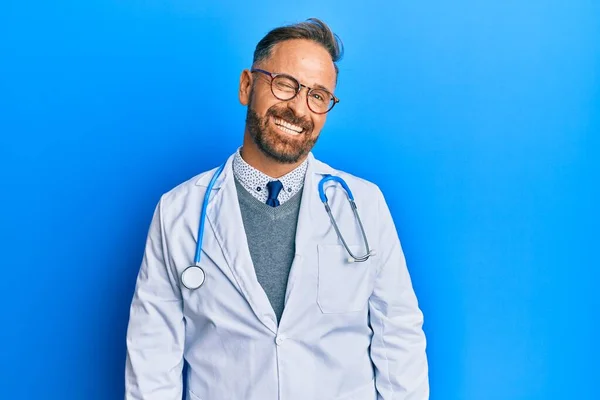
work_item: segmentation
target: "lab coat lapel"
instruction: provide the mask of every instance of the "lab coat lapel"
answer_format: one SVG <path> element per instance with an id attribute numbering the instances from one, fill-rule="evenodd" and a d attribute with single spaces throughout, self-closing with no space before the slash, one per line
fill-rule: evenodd
<path id="1" fill-rule="evenodd" d="M 276 316 L 266 294 L 257 279 L 250 253 L 237 195 L 232 165 L 233 155 L 228 161 L 219 183 L 220 188 L 209 204 L 207 211 L 207 219 L 226 261 L 230 268 L 239 288 L 259 320 L 269 329 L 273 332 L 277 332 Z"/>
<path id="2" fill-rule="evenodd" d="M 317 245 L 326 233 L 329 227 L 327 214 L 319 196 L 318 185 L 322 177 L 326 174 L 334 174 L 334 170 L 319 161 L 310 153 L 307 171 L 304 183 L 301 204 L 298 219 L 295 242 L 296 250 L 289 277 L 286 292 L 285 306 L 282 318 L 282 323 L 289 318 L 290 310 L 303 309 L 302 303 L 307 300 L 302 294 L 301 283 L 311 282 L 310 275 L 315 274 L 312 278 L 316 278 L 316 267 Z"/>
<path id="3" fill-rule="evenodd" d="M 309 156 L 309 161 L 304 184 L 301 205 L 299 212 L 298 222 L 296 236 L 296 255 L 303 255 L 311 245 L 315 246 L 315 241 L 313 238 L 318 231 L 317 227 L 323 215 L 324 207 L 320 200 L 318 190 L 318 184 L 324 171 L 320 164 L 314 158 L 311 153 Z"/>

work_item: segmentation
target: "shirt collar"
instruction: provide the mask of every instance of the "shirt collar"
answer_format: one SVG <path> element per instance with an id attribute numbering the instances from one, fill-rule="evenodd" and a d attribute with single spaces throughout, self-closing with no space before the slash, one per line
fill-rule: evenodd
<path id="1" fill-rule="evenodd" d="M 303 186 L 308 164 L 308 159 L 306 160 L 296 168 L 287 174 L 277 179 L 269 176 L 265 174 L 248 164 L 241 156 L 241 146 L 234 155 L 233 166 L 234 175 L 246 190 L 252 194 L 256 198 L 265 202 L 268 196 L 267 183 L 271 181 L 278 180 L 283 184 L 283 188 L 279 195 L 278 200 L 282 203 L 288 200 L 300 191 Z"/>

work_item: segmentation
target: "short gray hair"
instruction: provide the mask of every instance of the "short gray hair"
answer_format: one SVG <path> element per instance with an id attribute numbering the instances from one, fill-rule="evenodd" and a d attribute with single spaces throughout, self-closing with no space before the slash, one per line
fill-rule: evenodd
<path id="1" fill-rule="evenodd" d="M 314 18 L 310 18 L 304 22 L 274 28 L 261 39 L 254 50 L 253 64 L 262 61 L 269 57 L 274 46 L 279 43 L 284 41 L 296 39 L 302 39 L 309 40 L 321 45 L 328 51 L 331 56 L 337 76 L 338 70 L 336 62 L 342 58 L 343 54 L 343 44 L 340 38 L 321 20 Z"/>

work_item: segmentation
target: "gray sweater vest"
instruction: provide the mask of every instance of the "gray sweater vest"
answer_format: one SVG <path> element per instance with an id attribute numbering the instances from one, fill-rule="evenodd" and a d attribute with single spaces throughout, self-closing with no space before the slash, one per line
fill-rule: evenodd
<path id="1" fill-rule="evenodd" d="M 279 321 L 283 312 L 288 278 L 295 253 L 295 239 L 298 217 L 303 189 L 301 190 L 290 199 L 276 208 L 261 202 L 251 195 L 236 179 L 236 185 L 240 208 L 251 257 L 258 281 L 264 290 Z"/>

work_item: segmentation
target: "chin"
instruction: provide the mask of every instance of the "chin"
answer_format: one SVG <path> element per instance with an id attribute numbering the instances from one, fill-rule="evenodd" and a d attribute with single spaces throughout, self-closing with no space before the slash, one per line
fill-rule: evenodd
<path id="1" fill-rule="evenodd" d="M 305 156 L 307 153 L 296 148 L 289 148 L 289 146 L 284 145 L 281 143 L 266 143 L 261 146 L 260 147 L 263 153 L 271 159 L 279 163 L 284 164 L 293 164 L 297 162 Z"/>

